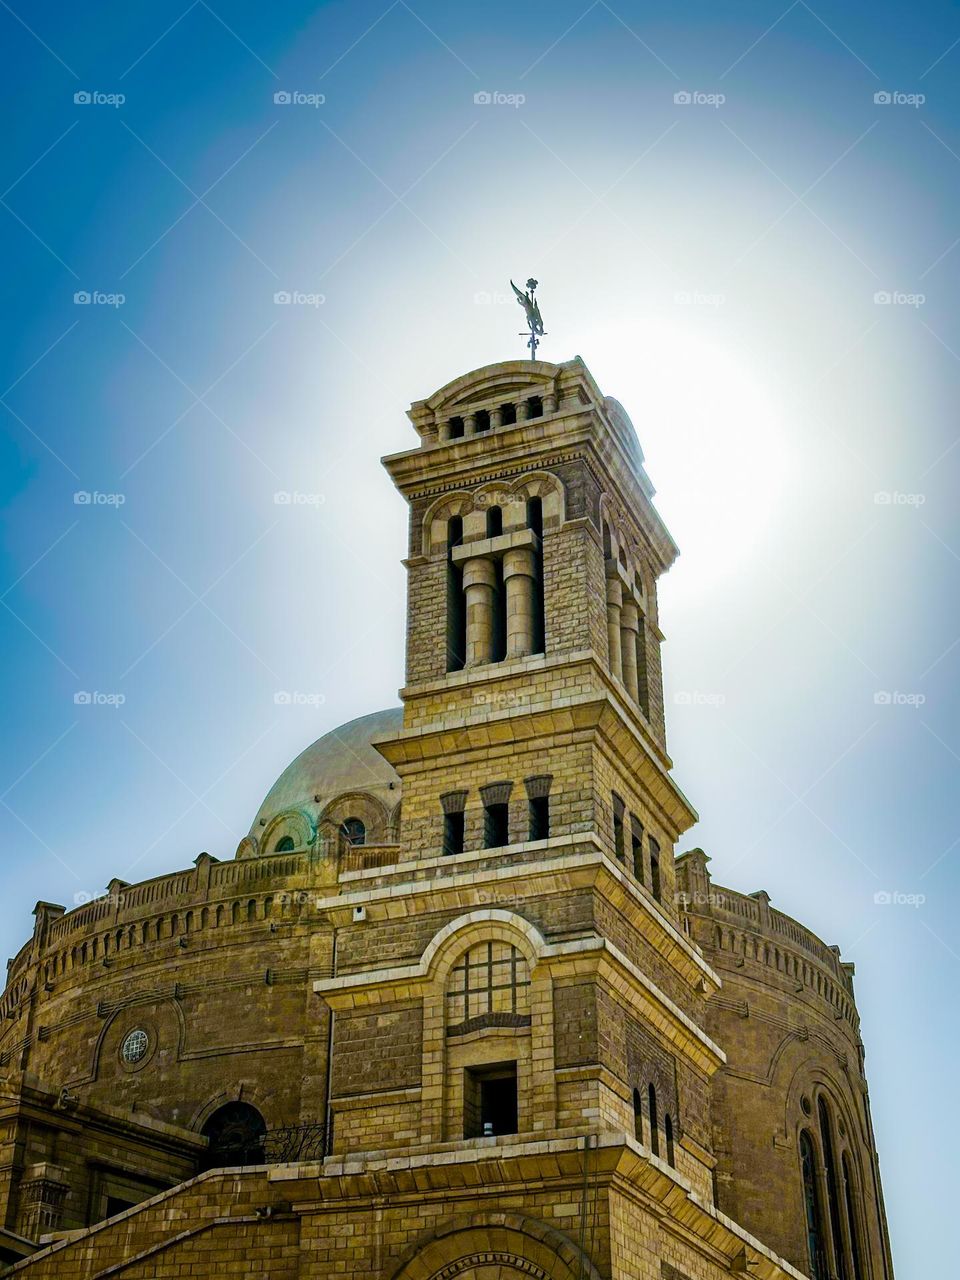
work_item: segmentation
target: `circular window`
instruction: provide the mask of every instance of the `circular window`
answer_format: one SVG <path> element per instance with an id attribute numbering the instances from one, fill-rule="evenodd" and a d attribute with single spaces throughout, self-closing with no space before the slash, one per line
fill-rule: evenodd
<path id="1" fill-rule="evenodd" d="M 803 1111 L 806 1115 L 810 1115 L 812 1111 L 812 1108 L 810 1100 L 806 1095 L 801 1098 L 801 1106 Z"/>
<path id="2" fill-rule="evenodd" d="M 140 1062 L 146 1055 L 149 1045 L 149 1038 L 146 1031 L 138 1028 L 128 1033 L 121 1044 L 121 1055 L 122 1061 L 128 1064 L 135 1064 Z"/>

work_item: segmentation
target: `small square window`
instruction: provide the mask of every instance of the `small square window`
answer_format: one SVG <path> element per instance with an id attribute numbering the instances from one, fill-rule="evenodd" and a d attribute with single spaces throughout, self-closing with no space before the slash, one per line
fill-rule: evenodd
<path id="1" fill-rule="evenodd" d="M 466 1069 L 464 1081 L 464 1138 L 499 1136 L 518 1132 L 518 1111 L 517 1066 L 516 1061 Z"/>

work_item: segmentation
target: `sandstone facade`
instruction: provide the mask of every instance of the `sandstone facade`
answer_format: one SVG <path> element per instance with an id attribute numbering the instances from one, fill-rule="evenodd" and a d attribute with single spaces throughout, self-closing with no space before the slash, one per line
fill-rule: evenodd
<path id="1" fill-rule="evenodd" d="M 420 445 L 384 462 L 409 507 L 407 672 L 401 707 L 334 729 L 293 763 L 269 794 L 232 861 L 201 854 L 191 869 L 133 886 L 114 881 L 103 898 L 74 910 L 38 903 L 33 936 L 11 962 L 0 1010 L 0 1252 L 25 1277 L 271 1276 L 289 1280 L 341 1277 L 585 1280 L 716 1280 L 731 1273 L 828 1280 L 892 1280 L 850 965 L 759 893 L 747 896 L 711 885 L 703 852 L 674 853 L 696 815 L 672 778 L 665 736 L 656 583 L 677 552 L 657 513 L 630 419 L 578 360 L 506 362 L 460 377 L 409 411 Z"/>

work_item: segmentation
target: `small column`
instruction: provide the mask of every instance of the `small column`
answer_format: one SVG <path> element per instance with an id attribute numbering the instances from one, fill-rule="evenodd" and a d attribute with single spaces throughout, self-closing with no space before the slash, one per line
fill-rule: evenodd
<path id="1" fill-rule="evenodd" d="M 469 413 L 464 415 L 464 436 L 474 436 L 476 433 L 477 418 L 475 413 Z"/>
<path id="2" fill-rule="evenodd" d="M 528 656 L 533 650 L 536 566 L 536 560 L 532 548 L 511 548 L 504 554 L 503 567 L 506 601 L 506 654 L 507 658 Z"/>
<path id="3" fill-rule="evenodd" d="M 543 399 L 543 409 L 544 415 L 552 414 L 556 412 L 558 407 L 557 396 L 554 392 L 549 392 L 544 394 Z"/>
<path id="4" fill-rule="evenodd" d="M 622 588 L 620 581 L 608 577 L 606 585 L 607 617 L 609 648 L 609 664 L 611 673 L 619 680 L 623 679 L 621 632 Z"/>
<path id="5" fill-rule="evenodd" d="M 516 408 L 517 412 L 517 421 L 524 421 L 530 418 L 530 405 L 528 399 L 524 399 L 517 402 Z"/>
<path id="6" fill-rule="evenodd" d="M 501 406 L 490 410 L 489 414 L 490 426 L 491 430 L 496 429 L 502 426 L 503 418 L 503 412 Z"/>
<path id="7" fill-rule="evenodd" d="M 450 441 L 450 423 L 449 419 L 445 419 L 438 423 L 438 437 L 440 442 L 443 443 Z"/>
<path id="8" fill-rule="evenodd" d="M 637 660 L 637 638 L 639 627 L 639 616 L 637 606 L 631 599 L 623 604 L 621 615 L 621 657 L 623 673 L 623 682 L 631 698 L 637 703 L 639 696 Z"/>
<path id="9" fill-rule="evenodd" d="M 646 624 L 642 610 L 638 607 L 637 659 L 638 702 L 645 716 L 649 719 L 650 713 L 649 684 L 647 665 L 647 653 Z"/>
<path id="10" fill-rule="evenodd" d="M 463 570 L 463 583 L 466 599 L 466 666 L 470 667 L 490 662 L 492 657 L 494 632 L 494 595 L 496 587 L 496 571 L 492 561 L 483 557 L 475 557 L 466 561 Z"/>

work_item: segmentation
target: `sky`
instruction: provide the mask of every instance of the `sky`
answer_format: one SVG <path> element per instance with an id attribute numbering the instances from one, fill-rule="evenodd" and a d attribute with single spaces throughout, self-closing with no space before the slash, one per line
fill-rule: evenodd
<path id="1" fill-rule="evenodd" d="M 957 1173 L 951 1133 L 918 1100 L 953 1097 L 960 945 L 951 895 L 958 887 L 960 579 L 958 377 L 960 373 L 960 10 L 947 3 L 589 3 L 299 3 L 0 3 L 3 73 L 0 545 L 2 940 L 13 955 L 28 935 L 38 898 L 73 906 L 118 877 L 131 882 L 189 864 L 202 850 L 230 858 L 274 779 L 306 744 L 340 722 L 396 702 L 403 675 L 405 511 L 378 459 L 417 442 L 404 410 L 465 370 L 525 354 L 509 280 L 536 276 L 547 332 L 540 355 L 559 361 L 578 355 L 632 416 L 680 558 L 660 587 L 669 742 L 677 779 L 702 816 L 680 847 L 705 847 L 716 881 L 747 892 L 762 888 L 853 962 L 897 1276 L 914 1280 L 951 1260 Z"/>

